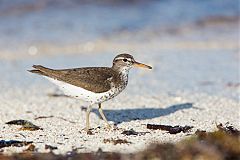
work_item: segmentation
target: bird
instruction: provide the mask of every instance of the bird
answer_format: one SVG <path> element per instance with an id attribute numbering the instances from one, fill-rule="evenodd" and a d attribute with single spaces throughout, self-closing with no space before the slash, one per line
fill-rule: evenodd
<path id="1" fill-rule="evenodd" d="M 152 67 L 148 65 L 138 62 L 133 58 L 133 56 L 127 53 L 117 54 L 113 60 L 111 67 L 84 67 L 80 68 L 60 69 L 53 69 L 45 67 L 41 65 L 35 65 L 31 66 L 35 69 L 28 70 L 29 72 L 37 74 L 43 76 L 56 85 L 62 90 L 65 95 L 76 98 L 76 99 L 80 99 L 89 103 L 86 113 L 86 126 L 85 130 L 88 132 L 90 131 L 90 127 L 89 116 L 93 105 L 97 104 L 100 115 L 105 122 L 109 130 L 111 127 L 106 118 L 102 109 L 102 103 L 111 99 L 115 97 L 125 89 L 128 83 L 128 79 L 129 71 L 132 67 L 140 67 L 150 69 L 152 69 Z"/>

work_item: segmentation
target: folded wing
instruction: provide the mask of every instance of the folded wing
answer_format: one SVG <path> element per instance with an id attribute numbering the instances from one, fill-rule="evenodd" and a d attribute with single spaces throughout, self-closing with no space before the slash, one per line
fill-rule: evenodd
<path id="1" fill-rule="evenodd" d="M 111 68 L 105 67 L 96 67 L 76 68 L 70 69 L 56 70 L 44 67 L 40 65 L 35 65 L 32 67 L 36 69 L 32 70 L 29 70 L 30 72 L 38 74 L 62 81 L 85 89 L 96 93 L 100 93 L 108 91 L 111 87 L 111 83 L 109 80 L 113 78 L 114 78 L 114 73 Z"/>

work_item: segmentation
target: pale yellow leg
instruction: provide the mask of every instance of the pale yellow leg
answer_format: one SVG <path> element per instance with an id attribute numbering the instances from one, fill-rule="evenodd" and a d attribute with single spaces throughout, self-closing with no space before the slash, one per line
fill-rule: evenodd
<path id="1" fill-rule="evenodd" d="M 107 126 L 110 130 L 111 127 L 106 118 L 101 107 L 101 103 L 97 104 L 99 105 L 99 108 L 98 109 L 101 116 L 105 122 L 106 124 L 107 122 Z"/>
<path id="2" fill-rule="evenodd" d="M 88 132 L 90 128 L 89 117 L 92 107 L 92 105 L 91 105 L 87 108 L 86 117 L 86 131 Z"/>

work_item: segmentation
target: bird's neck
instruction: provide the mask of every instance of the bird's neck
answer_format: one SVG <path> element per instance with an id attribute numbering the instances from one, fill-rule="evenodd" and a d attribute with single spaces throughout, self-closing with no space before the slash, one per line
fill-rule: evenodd
<path id="1" fill-rule="evenodd" d="M 124 84 L 124 86 L 126 86 L 128 82 L 128 78 L 129 70 L 128 68 L 123 68 L 119 71 L 119 75 L 121 79 Z"/>
<path id="2" fill-rule="evenodd" d="M 117 66 L 113 66 L 112 69 L 119 73 L 121 75 L 128 75 L 130 68 L 131 67 L 126 66 L 122 67 L 121 65 L 121 67 Z"/>
<path id="3" fill-rule="evenodd" d="M 119 72 L 119 74 L 124 76 L 128 76 L 129 72 L 129 69 L 127 68 L 122 68 Z"/>
<path id="4" fill-rule="evenodd" d="M 119 75 L 122 81 L 127 85 L 128 81 L 128 76 L 130 68 L 126 66 L 127 67 L 118 67 L 114 66 L 116 67 L 113 66 L 113 68 Z"/>

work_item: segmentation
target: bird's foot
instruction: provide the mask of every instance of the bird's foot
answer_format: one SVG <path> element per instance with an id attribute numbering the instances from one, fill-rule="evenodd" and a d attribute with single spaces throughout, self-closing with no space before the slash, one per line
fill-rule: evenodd
<path id="1" fill-rule="evenodd" d="M 112 129 L 112 126 L 109 124 L 108 124 L 103 128 L 107 130 L 108 130 L 108 131 Z"/>
<path id="2" fill-rule="evenodd" d="M 88 130 L 87 133 L 89 135 L 93 135 L 93 132 L 90 130 Z"/>
<path id="3" fill-rule="evenodd" d="M 85 127 L 87 128 L 81 129 L 84 131 L 89 135 L 93 135 L 92 128 Z"/>

